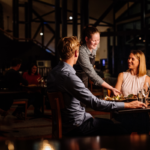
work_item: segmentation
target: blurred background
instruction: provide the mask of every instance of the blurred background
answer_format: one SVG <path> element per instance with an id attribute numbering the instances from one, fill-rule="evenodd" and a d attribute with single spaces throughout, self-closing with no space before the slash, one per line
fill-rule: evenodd
<path id="1" fill-rule="evenodd" d="M 22 59 L 22 64 L 21 71 L 25 71 L 30 63 L 36 62 L 38 66 L 38 72 L 43 76 L 47 76 L 48 72 L 59 62 L 59 57 L 56 48 L 58 42 L 61 37 L 76 35 L 80 41 L 80 39 L 83 27 L 88 24 L 97 27 L 101 34 L 101 38 L 96 57 L 96 64 L 100 70 L 105 71 L 113 77 L 117 77 L 118 73 L 127 70 L 127 61 L 130 50 L 139 49 L 145 53 L 146 57 L 147 69 L 150 69 L 150 29 L 150 0 L 78 0 L 0 0 L 0 74 L 3 74 L 10 66 L 10 62 L 13 58 L 17 57 Z"/>

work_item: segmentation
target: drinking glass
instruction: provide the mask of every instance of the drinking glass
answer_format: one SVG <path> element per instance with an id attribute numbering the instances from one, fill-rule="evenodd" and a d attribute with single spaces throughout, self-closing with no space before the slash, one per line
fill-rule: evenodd
<path id="1" fill-rule="evenodd" d="M 142 90 L 141 90 L 143 98 L 143 103 L 147 103 L 147 98 L 149 94 L 150 89 L 149 91 L 150 88 L 149 87 L 149 83 L 147 82 L 145 83 L 144 84 Z"/>

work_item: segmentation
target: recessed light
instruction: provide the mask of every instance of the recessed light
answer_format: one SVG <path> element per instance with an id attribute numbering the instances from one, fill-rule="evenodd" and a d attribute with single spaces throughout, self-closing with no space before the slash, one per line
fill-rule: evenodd
<path id="1" fill-rule="evenodd" d="M 71 20 L 74 18 L 71 16 L 68 18 Z"/>
<path id="2" fill-rule="evenodd" d="M 43 36 L 43 33 L 41 31 L 40 35 Z"/>

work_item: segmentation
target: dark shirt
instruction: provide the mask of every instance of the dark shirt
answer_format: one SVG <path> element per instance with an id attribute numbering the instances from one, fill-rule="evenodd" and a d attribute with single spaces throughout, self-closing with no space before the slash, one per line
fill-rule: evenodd
<path id="1" fill-rule="evenodd" d="M 66 63 L 62 61 L 60 61 L 58 65 L 53 69 L 48 77 L 47 83 L 47 87 L 49 92 L 56 91 L 60 91 L 62 92 L 65 105 L 65 109 L 63 110 L 62 111 L 62 120 L 63 130 L 64 134 L 65 134 L 70 131 L 74 128 L 81 125 L 84 122 L 92 117 L 90 113 L 86 113 L 85 108 L 80 105 L 80 101 L 81 102 L 94 109 L 94 110 L 101 111 L 108 111 L 112 110 L 123 109 L 124 107 L 124 103 L 122 102 L 112 102 L 99 99 L 92 94 L 85 86 L 81 80 L 76 74 L 76 72 L 73 67 Z"/>
<path id="2" fill-rule="evenodd" d="M 10 90 L 16 91 L 21 90 L 21 84 L 27 86 L 28 84 L 27 80 L 23 79 L 23 77 L 18 73 L 20 72 L 13 70 L 15 69 L 11 69 L 7 71 L 4 77 L 4 80 L 6 84 L 6 87 Z"/>

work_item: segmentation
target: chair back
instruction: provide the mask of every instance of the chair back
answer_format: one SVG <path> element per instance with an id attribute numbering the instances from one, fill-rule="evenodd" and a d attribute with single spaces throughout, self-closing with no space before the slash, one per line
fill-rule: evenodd
<path id="1" fill-rule="evenodd" d="M 65 108 L 62 94 L 61 92 L 55 92 L 51 93 L 49 92 L 47 93 L 51 108 L 52 116 L 52 137 L 55 138 L 62 138 L 62 124 L 61 113 L 61 109 L 64 109 Z"/>
<path id="2" fill-rule="evenodd" d="M 99 98 L 102 97 L 100 98 L 104 98 L 104 88 L 103 87 L 99 87 L 99 89 L 93 89 L 93 84 L 94 86 L 93 80 L 92 82 L 89 78 L 89 83 L 90 85 L 89 89 L 93 95 L 94 95 Z"/>
<path id="3" fill-rule="evenodd" d="M 109 89 L 107 89 L 107 95 L 111 97 L 112 95 L 112 91 Z"/>
<path id="4" fill-rule="evenodd" d="M 94 84 L 89 78 L 90 90 L 92 93 L 93 91 L 93 84 Z"/>

